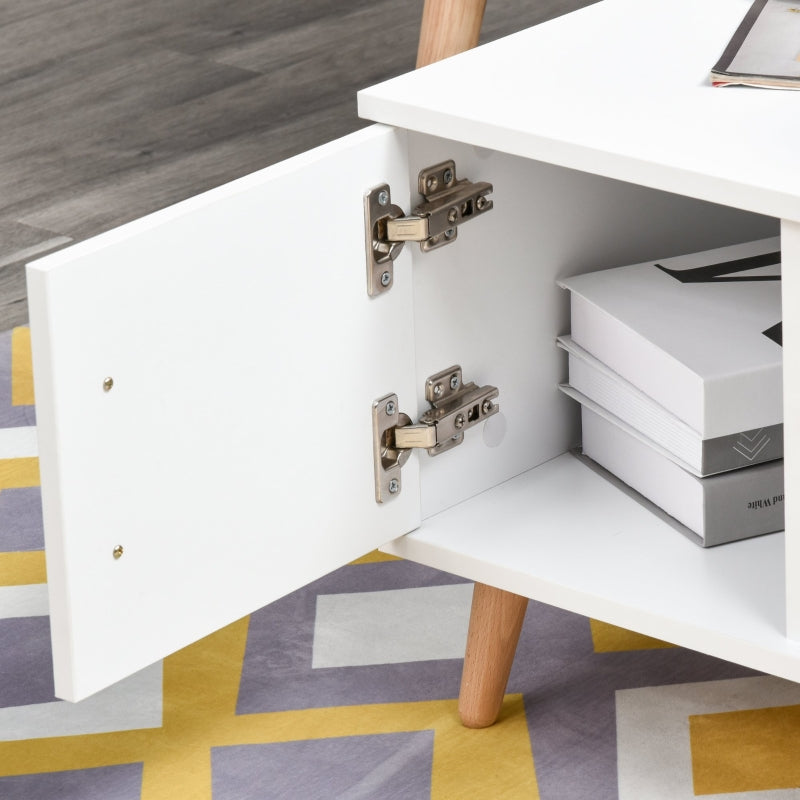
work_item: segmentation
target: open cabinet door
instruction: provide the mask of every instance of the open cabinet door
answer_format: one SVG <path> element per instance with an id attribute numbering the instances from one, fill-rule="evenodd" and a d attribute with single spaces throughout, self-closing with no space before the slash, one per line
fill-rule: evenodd
<path id="1" fill-rule="evenodd" d="M 404 468 L 402 494 L 382 506 L 375 503 L 371 409 L 375 399 L 394 391 L 411 402 L 415 396 L 411 273 L 407 253 L 400 254 L 391 291 L 371 300 L 366 291 L 363 195 L 385 181 L 395 188 L 393 202 L 408 207 L 405 136 L 389 128 L 374 126 L 39 260 L 28 271 L 56 695 L 78 701 L 420 524 L 416 458 Z"/>

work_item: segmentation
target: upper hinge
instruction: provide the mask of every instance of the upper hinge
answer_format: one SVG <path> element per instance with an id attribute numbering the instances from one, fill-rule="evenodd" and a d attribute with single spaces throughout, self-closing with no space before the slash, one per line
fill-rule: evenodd
<path id="1" fill-rule="evenodd" d="M 421 170 L 418 179 L 418 189 L 423 198 L 410 215 L 405 215 L 400 207 L 391 203 L 390 187 L 386 184 L 375 187 L 365 197 L 365 221 L 367 248 L 368 295 L 373 296 L 381 294 L 390 288 L 393 282 L 393 263 L 406 241 L 417 241 L 424 252 L 455 242 L 459 225 L 490 210 L 494 202 L 487 197 L 494 190 L 491 183 L 457 179 L 455 163 L 452 159 Z"/>

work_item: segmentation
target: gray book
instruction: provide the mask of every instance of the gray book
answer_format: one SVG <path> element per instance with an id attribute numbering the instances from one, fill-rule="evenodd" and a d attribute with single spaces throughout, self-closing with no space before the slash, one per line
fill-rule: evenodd
<path id="1" fill-rule="evenodd" d="M 560 336 L 557 343 L 569 354 L 569 386 L 576 392 L 601 406 L 642 434 L 650 441 L 666 450 L 689 471 L 700 477 L 749 466 L 783 457 L 783 424 L 775 424 L 712 438 L 705 438 L 687 424 L 575 343 L 570 336 Z"/>
<path id="2" fill-rule="evenodd" d="M 783 460 L 775 460 L 745 469 L 736 470 L 705 478 L 695 476 L 627 430 L 607 412 L 582 404 L 582 450 L 585 455 L 693 533 L 697 542 L 705 547 L 713 546 L 782 530 L 784 526 L 784 483 Z"/>

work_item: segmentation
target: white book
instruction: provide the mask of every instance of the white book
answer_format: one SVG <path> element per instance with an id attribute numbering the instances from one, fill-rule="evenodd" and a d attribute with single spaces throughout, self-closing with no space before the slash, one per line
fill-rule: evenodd
<path id="1" fill-rule="evenodd" d="M 582 405 L 582 448 L 584 454 L 691 531 L 696 535 L 703 546 L 712 546 L 781 530 L 784 526 L 784 494 L 783 461 L 778 460 L 705 478 L 700 478 L 683 469 L 674 461 L 615 423 L 609 415 L 600 415 L 587 406 Z"/>
<path id="2" fill-rule="evenodd" d="M 702 439 L 712 439 L 783 423 L 780 266 L 780 238 L 772 238 L 678 257 L 578 275 L 558 282 L 571 293 L 571 340 L 698 433 Z"/>
<path id="3" fill-rule="evenodd" d="M 698 476 L 706 476 L 783 457 L 783 425 L 774 425 L 706 440 L 687 424 L 623 378 L 574 342 L 570 336 L 560 336 L 557 343 L 569 354 L 569 386 L 585 397 L 607 410 L 653 442 L 675 456 L 689 471 Z"/>

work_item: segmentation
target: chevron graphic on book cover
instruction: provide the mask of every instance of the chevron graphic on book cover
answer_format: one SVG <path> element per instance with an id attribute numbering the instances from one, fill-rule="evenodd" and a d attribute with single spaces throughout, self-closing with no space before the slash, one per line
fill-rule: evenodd
<path id="1" fill-rule="evenodd" d="M 764 429 L 761 428 L 757 430 L 740 434 L 733 447 L 734 451 L 740 454 L 749 461 L 753 461 L 770 442 L 770 437 L 764 433 Z"/>

